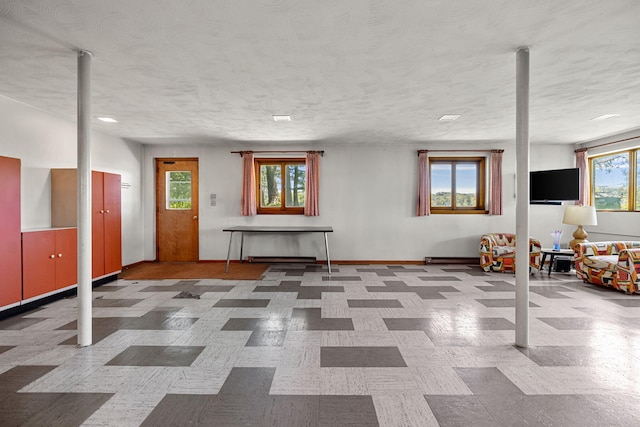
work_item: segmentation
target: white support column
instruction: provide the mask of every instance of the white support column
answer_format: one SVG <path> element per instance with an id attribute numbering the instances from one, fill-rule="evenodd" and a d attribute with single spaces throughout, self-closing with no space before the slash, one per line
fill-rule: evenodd
<path id="1" fill-rule="evenodd" d="M 78 284 L 77 288 L 78 298 L 78 344 L 81 347 L 92 345 L 92 241 L 91 202 L 91 141 L 90 136 L 91 132 L 90 77 L 92 53 L 82 50 L 78 54 L 77 108 L 78 134 L 77 149 L 78 207 Z"/>
<path id="2" fill-rule="evenodd" d="M 516 212 L 516 336 L 516 346 L 526 348 L 529 343 L 529 49 L 525 47 L 517 48 L 516 67 L 516 163 L 517 189 Z"/>

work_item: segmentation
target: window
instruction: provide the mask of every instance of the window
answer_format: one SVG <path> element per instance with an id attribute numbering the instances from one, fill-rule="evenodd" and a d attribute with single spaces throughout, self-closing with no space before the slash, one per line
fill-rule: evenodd
<path id="1" fill-rule="evenodd" d="M 430 203 L 431 213 L 435 214 L 442 213 L 472 213 L 483 214 L 487 213 L 485 209 L 485 157 L 472 157 L 448 158 L 430 157 L 430 178 L 431 188 Z"/>
<path id="2" fill-rule="evenodd" d="M 636 157 L 635 168 L 636 172 L 635 183 L 635 209 L 636 211 L 640 211 L 640 149 L 636 151 Z"/>
<path id="3" fill-rule="evenodd" d="M 192 190 L 191 171 L 166 171 L 166 187 L 168 190 L 166 193 L 166 210 L 188 210 L 192 208 Z"/>
<path id="4" fill-rule="evenodd" d="M 257 210 L 257 214 L 303 214 L 305 202 L 306 176 L 305 158 L 275 159 L 264 158 L 255 160 L 256 168 Z"/>
<path id="5" fill-rule="evenodd" d="M 590 169 L 592 178 L 591 185 L 592 204 L 599 210 L 622 211 L 640 211 L 640 148 L 590 158 Z"/>

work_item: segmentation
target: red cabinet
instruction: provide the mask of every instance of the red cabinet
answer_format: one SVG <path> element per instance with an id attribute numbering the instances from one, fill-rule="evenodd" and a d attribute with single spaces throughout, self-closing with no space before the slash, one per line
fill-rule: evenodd
<path id="1" fill-rule="evenodd" d="M 56 283 L 56 289 L 61 289 L 72 285 L 77 284 L 77 229 L 71 228 L 72 229 L 55 230 L 56 238 L 56 249 L 54 253 L 56 256 L 56 273 L 55 277 Z"/>
<path id="2" fill-rule="evenodd" d="M 92 247 L 93 251 L 92 268 L 94 278 L 121 271 L 122 267 L 121 234 L 121 176 L 115 174 L 92 171 Z"/>
<path id="3" fill-rule="evenodd" d="M 97 278 L 112 275 L 122 271 L 121 202 L 121 179 L 120 175 L 104 172 L 92 171 L 92 206 L 91 210 L 92 220 L 92 277 Z M 51 180 L 52 226 L 57 227 L 77 226 L 77 169 L 53 169 L 51 173 Z"/>
<path id="4" fill-rule="evenodd" d="M 21 230 L 20 219 L 21 215 L 20 208 L 20 178 L 21 160 L 0 156 L 0 308 L 20 302 L 22 294 L 21 285 L 21 253 L 20 246 Z"/>
<path id="5" fill-rule="evenodd" d="M 70 286 L 77 283 L 77 230 L 73 228 L 26 232 L 22 233 L 22 298 L 26 300 Z"/>

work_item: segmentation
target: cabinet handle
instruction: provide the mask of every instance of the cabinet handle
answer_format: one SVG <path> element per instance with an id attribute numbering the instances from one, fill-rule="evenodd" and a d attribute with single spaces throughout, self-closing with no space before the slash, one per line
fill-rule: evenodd
<path id="1" fill-rule="evenodd" d="M 104 210 L 100 210 L 100 214 L 103 214 L 104 212 Z"/>
<path id="2" fill-rule="evenodd" d="M 55 254 L 51 254 L 50 257 L 52 259 L 56 258 L 55 257 Z"/>
<path id="3" fill-rule="evenodd" d="M 64 255 L 61 253 L 59 253 L 58 256 L 60 258 Z"/>
<path id="4" fill-rule="evenodd" d="M 110 210 L 106 210 L 106 213 L 110 213 Z"/>

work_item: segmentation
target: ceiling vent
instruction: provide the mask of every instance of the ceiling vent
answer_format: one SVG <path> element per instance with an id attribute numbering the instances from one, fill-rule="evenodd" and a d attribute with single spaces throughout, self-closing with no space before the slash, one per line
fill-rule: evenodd
<path id="1" fill-rule="evenodd" d="M 460 116 L 460 115 L 451 114 L 448 114 L 441 116 L 438 120 L 443 122 L 448 121 L 453 121 L 457 120 Z"/>
<path id="2" fill-rule="evenodd" d="M 606 120 L 612 118 L 621 116 L 618 114 L 606 114 L 590 119 L 593 121 L 597 121 Z"/>

